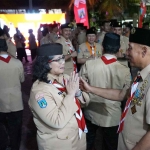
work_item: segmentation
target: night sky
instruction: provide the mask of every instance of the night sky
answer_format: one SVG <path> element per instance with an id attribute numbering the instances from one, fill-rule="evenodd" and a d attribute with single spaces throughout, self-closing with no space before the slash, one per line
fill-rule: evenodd
<path id="1" fill-rule="evenodd" d="M 46 9 L 50 8 L 48 9 L 62 8 L 67 7 L 69 5 L 69 1 L 71 0 L 32 0 L 33 2 L 33 7 L 38 8 L 46 8 L 44 9 L 48 8 Z M 29 0 L 0 0 L 0 9 L 15 9 L 28 8 L 29 4 Z"/>

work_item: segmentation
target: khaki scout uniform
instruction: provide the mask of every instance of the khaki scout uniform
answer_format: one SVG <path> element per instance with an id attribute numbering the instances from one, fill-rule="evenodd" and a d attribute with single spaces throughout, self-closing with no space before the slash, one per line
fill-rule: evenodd
<path id="1" fill-rule="evenodd" d="M 19 60 L 12 57 L 11 58 L 9 62 L 10 63 L 3 62 L 5 61 L 0 60 L 0 112 L 6 113 L 11 112 L 23 110 L 23 104 L 22 99 L 21 86 L 20 82 L 23 82 L 24 80 L 24 73 L 22 64 Z M 0 55 L 6 58 L 8 55 L 4 54 L 6 55 Z"/>
<path id="2" fill-rule="evenodd" d="M 63 55 L 68 55 L 70 53 L 70 49 L 68 45 L 66 44 L 66 40 L 63 36 L 59 36 L 61 37 L 55 42 L 58 43 L 59 43 L 63 45 Z M 70 75 L 70 73 L 74 70 L 73 61 L 71 57 L 70 59 L 66 60 L 65 63 L 65 69 L 64 74 L 66 74 Z M 72 42 L 69 40 L 67 40 L 71 42 L 70 43 Z"/>
<path id="3" fill-rule="evenodd" d="M 126 54 L 126 50 L 128 49 L 129 45 L 129 38 L 121 35 L 120 38 L 120 47 L 119 51 L 122 55 L 123 57 L 123 54 Z M 127 60 L 123 60 L 119 59 L 117 60 L 121 62 L 120 63 L 126 66 L 128 66 L 128 61 Z"/>
<path id="4" fill-rule="evenodd" d="M 78 35 L 77 40 L 78 38 L 78 44 L 81 45 L 81 44 L 86 42 L 87 37 L 86 36 L 86 32 L 85 31 L 81 31 Z"/>
<path id="5" fill-rule="evenodd" d="M 16 47 L 13 42 L 9 39 L 6 40 L 8 48 L 7 52 L 12 56 L 16 58 Z"/>
<path id="6" fill-rule="evenodd" d="M 136 98 L 143 94 L 143 97 L 140 98 L 141 104 L 141 106 L 137 104 L 135 105 L 136 107 L 136 112 L 134 113 L 133 114 L 131 108 L 134 106 L 133 101 L 131 104 L 128 110 L 124 123 L 124 127 L 122 132 L 120 133 L 119 138 L 118 146 L 118 150 L 131 150 L 142 138 L 149 130 L 150 124 L 150 82 L 148 81 L 150 77 L 150 65 L 149 65 L 141 71 L 140 74 L 142 78 L 142 81 L 140 81 L 136 90 L 136 95 L 135 93 L 134 98 Z M 142 87 L 146 87 L 147 85 L 147 89 L 146 93 L 143 93 L 141 90 Z M 146 77 L 148 82 L 145 82 Z M 147 83 L 149 84 L 146 84 Z"/>
<path id="7" fill-rule="evenodd" d="M 53 32 L 51 33 L 50 34 L 50 38 L 53 44 L 54 43 L 58 40 L 58 34 L 54 32 Z"/>
<path id="8" fill-rule="evenodd" d="M 75 103 L 74 99 L 73 99 L 69 96 L 68 95 L 64 97 L 62 93 L 52 84 L 48 84 L 37 80 L 33 85 L 31 91 L 29 102 L 30 107 L 34 117 L 34 121 L 38 130 L 37 131 L 37 135 L 38 149 L 41 150 L 86 150 L 86 140 L 85 133 L 82 133 L 82 136 L 80 140 L 79 138 L 79 130 L 77 121 L 75 116 L 75 112 L 79 109 Z M 68 75 L 63 75 L 55 76 L 51 74 L 48 74 L 48 80 L 49 80 L 53 83 L 54 80 L 56 80 L 60 83 L 63 83 L 63 79 L 68 79 Z M 39 104 L 38 103 L 39 98 L 37 97 L 41 97 L 41 99 L 43 99 L 45 103 L 45 107 L 41 108 Z"/>
<path id="9" fill-rule="evenodd" d="M 97 42 L 102 45 L 103 40 L 106 33 L 107 32 L 103 31 L 98 35 L 97 40 Z"/>
<path id="10" fill-rule="evenodd" d="M 130 86 L 131 75 L 130 74 L 129 68 L 121 64 L 117 61 L 107 65 L 101 60 L 103 59 L 95 59 L 97 60 L 92 60 L 86 61 L 86 62 L 82 67 L 80 74 L 84 79 L 88 81 L 91 86 L 106 88 L 121 89 L 122 89 L 125 83 Z M 109 127 L 116 126 L 119 124 L 121 113 L 121 102 L 113 101 L 103 98 L 94 94 L 90 93 L 89 95 L 90 99 L 89 105 L 84 109 L 84 114 L 86 119 L 90 120 L 91 122 L 92 123 L 98 126 L 105 127 Z M 103 56 L 110 58 L 116 58 L 115 56 L 107 54 Z"/>
<path id="11" fill-rule="evenodd" d="M 89 58 L 91 55 L 86 44 L 87 43 L 82 43 L 84 44 L 79 45 L 79 49 L 77 54 L 77 58 L 79 59 L 82 58 L 80 59 L 85 58 Z M 96 43 L 95 42 L 96 52 L 95 56 L 98 57 L 102 56 L 102 46 L 100 44 Z"/>

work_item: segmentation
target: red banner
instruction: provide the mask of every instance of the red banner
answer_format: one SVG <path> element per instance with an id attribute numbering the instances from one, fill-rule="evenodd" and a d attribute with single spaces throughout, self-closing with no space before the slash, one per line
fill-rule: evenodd
<path id="1" fill-rule="evenodd" d="M 143 19 L 145 14 L 146 14 L 146 4 L 143 2 L 141 2 L 140 7 L 140 13 L 138 27 L 141 28 L 142 28 Z"/>
<path id="2" fill-rule="evenodd" d="M 85 27 L 86 25 L 88 29 L 89 28 L 88 15 L 87 11 L 86 0 L 75 0 L 74 3 L 74 11 L 76 23 L 83 23 Z"/>

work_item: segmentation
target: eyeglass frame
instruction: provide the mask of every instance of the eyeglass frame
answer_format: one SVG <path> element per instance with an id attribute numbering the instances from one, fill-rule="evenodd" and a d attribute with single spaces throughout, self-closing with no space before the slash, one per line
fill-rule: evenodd
<path id="1" fill-rule="evenodd" d="M 61 58 L 54 60 L 50 60 L 49 63 L 54 62 L 59 62 L 57 63 L 62 64 L 63 59 L 65 62 L 65 56 L 63 54 L 62 58 Z"/>

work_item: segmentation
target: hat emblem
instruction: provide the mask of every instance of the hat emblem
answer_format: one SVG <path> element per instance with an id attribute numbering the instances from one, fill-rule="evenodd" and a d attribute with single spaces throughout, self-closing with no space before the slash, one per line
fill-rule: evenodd
<path id="1" fill-rule="evenodd" d="M 134 34 L 136 31 L 136 29 L 134 28 L 131 29 L 131 34 Z"/>

